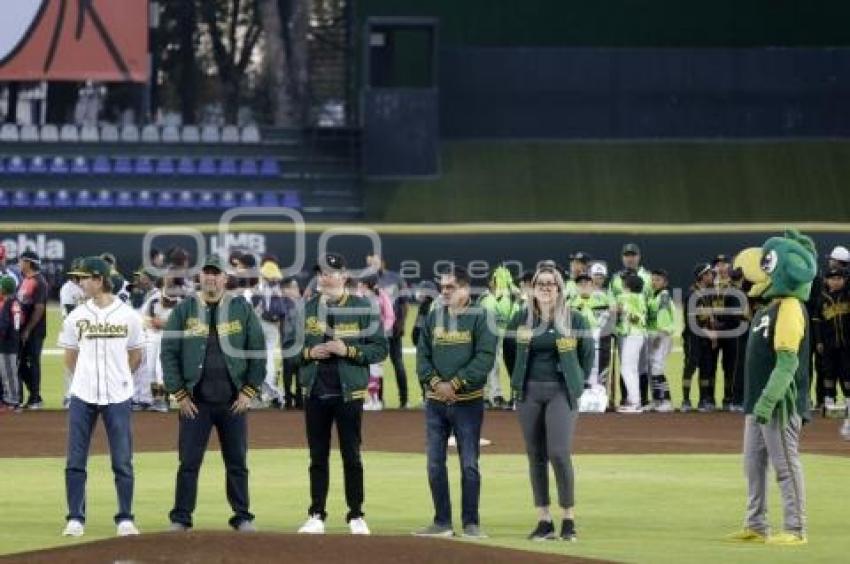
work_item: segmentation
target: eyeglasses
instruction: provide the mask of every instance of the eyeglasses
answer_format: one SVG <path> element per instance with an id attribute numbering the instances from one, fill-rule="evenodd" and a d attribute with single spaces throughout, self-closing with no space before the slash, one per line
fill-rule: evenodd
<path id="1" fill-rule="evenodd" d="M 544 289 L 555 288 L 557 287 L 557 283 L 553 282 L 539 282 L 535 283 L 535 288 L 540 288 Z"/>

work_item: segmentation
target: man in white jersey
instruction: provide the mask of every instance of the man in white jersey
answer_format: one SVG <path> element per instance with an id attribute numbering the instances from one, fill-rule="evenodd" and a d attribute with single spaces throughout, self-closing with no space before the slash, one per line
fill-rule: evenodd
<path id="1" fill-rule="evenodd" d="M 80 279 L 78 271 L 83 257 L 78 257 L 73 260 L 70 269 L 67 273 L 67 279 L 60 289 L 59 295 L 60 311 L 63 320 L 80 304 L 84 302 L 86 298 L 83 290 L 80 284 Z M 69 389 L 71 382 L 72 374 L 66 367 L 64 370 L 64 384 L 63 407 L 67 409 L 70 399 Z"/>
<path id="2" fill-rule="evenodd" d="M 89 257 L 82 260 L 78 270 L 84 292 L 89 299 L 70 313 L 64 322 L 58 341 L 59 346 L 65 349 L 65 365 L 73 373 L 68 421 L 68 445 L 65 475 L 68 510 L 67 520 L 63 535 L 76 537 L 83 536 L 86 516 L 85 492 L 87 475 L 86 467 L 91 439 L 98 416 L 102 415 L 107 435 L 118 500 L 118 512 L 114 518 L 119 536 L 139 534 L 132 512 L 134 477 L 132 462 L 132 436 L 130 398 L 133 394 L 133 372 L 141 362 L 142 350 L 145 344 L 141 318 L 131 307 L 112 295 L 108 264 L 98 257 Z"/>

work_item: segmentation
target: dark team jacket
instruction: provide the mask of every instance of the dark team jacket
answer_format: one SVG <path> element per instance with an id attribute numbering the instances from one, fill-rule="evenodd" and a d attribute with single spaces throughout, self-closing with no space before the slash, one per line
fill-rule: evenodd
<path id="1" fill-rule="evenodd" d="M 824 289 L 818 297 L 812 310 L 812 327 L 815 344 L 823 344 L 825 348 L 830 349 L 844 348 L 850 346 L 850 291 L 846 288 L 841 291 L 832 293 Z"/>
<path id="2" fill-rule="evenodd" d="M 481 400 L 487 377 L 494 364 L 498 337 L 488 326 L 486 313 L 480 308 L 468 308 L 456 314 L 450 314 L 448 306 L 443 305 L 432 308 L 421 328 L 417 349 L 417 375 L 427 398 L 440 401 L 434 392 L 435 386 L 441 382 L 451 382 L 459 402 Z"/>
<path id="3" fill-rule="evenodd" d="M 191 394 L 201 378 L 209 330 L 209 307 L 198 297 L 191 297 L 181 301 L 170 314 L 164 330 L 160 357 L 163 371 L 163 380 L 167 391 L 179 401 Z M 259 319 L 250 305 L 243 297 L 225 294 L 218 306 L 220 319 L 217 329 L 229 377 L 237 390 L 252 398 L 258 394 L 266 375 L 266 353 L 264 335 Z M 227 311 L 226 317 L 221 315 L 220 311 Z M 236 350 L 237 354 L 227 352 Z M 247 354 L 238 354 L 241 350 Z"/>
<path id="4" fill-rule="evenodd" d="M 369 365 L 382 362 L 388 355 L 388 344 L 382 328 L 378 311 L 369 300 L 345 293 L 337 304 L 329 305 L 321 295 L 314 296 L 304 305 L 303 346 L 294 358 L 305 397 L 309 397 L 317 378 L 319 361 L 310 357 L 310 349 L 330 339 L 338 338 L 344 342 L 347 348 L 346 357 L 336 357 L 344 401 L 350 401 L 365 398 L 369 375 Z"/>
<path id="5" fill-rule="evenodd" d="M 569 319 L 569 327 L 566 335 L 554 327 L 559 360 L 559 372 L 563 375 L 571 405 L 576 408 L 579 397 L 583 392 L 587 376 L 592 369 L 595 355 L 595 345 L 591 330 L 585 317 L 578 310 L 570 310 Z M 528 325 L 529 312 L 527 306 L 517 313 L 509 323 L 506 341 L 515 344 L 516 357 L 511 372 L 511 384 L 515 399 L 522 400 L 528 369 L 528 360 L 533 330 Z"/>
<path id="6" fill-rule="evenodd" d="M 705 330 L 715 329 L 715 320 L 713 316 L 710 312 L 714 307 L 723 307 L 723 300 L 716 300 L 712 293 L 714 288 L 699 288 L 693 284 L 689 289 L 688 293 L 685 298 L 683 306 L 683 315 L 684 321 L 683 336 L 688 337 L 692 337 L 697 335 L 691 330 L 690 322 L 695 322 L 698 327 Z M 691 298 L 695 293 L 700 291 L 705 293 L 696 298 L 693 304 Z M 705 335 L 699 335 L 701 338 Z"/>

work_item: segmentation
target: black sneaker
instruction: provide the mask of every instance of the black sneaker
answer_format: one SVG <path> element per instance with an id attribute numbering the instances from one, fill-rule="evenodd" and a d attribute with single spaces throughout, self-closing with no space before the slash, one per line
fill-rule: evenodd
<path id="1" fill-rule="evenodd" d="M 557 538 L 553 521 L 540 520 L 542 521 L 538 521 L 537 525 L 533 532 L 528 537 L 528 539 L 534 541 L 539 541 L 554 540 Z"/>
<path id="2" fill-rule="evenodd" d="M 563 519 L 562 522 L 560 536 L 561 540 L 569 542 L 575 542 L 577 537 L 575 528 L 574 519 Z"/>
<path id="3" fill-rule="evenodd" d="M 34 410 L 39 410 L 43 408 L 43 401 L 39 396 L 34 398 L 29 398 L 25 404 L 23 409 Z"/>

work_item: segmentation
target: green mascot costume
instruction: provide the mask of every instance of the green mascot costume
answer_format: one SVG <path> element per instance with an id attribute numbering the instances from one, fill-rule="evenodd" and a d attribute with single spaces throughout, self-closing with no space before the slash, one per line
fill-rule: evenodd
<path id="1" fill-rule="evenodd" d="M 805 306 L 817 268 L 815 246 L 811 238 L 791 229 L 782 236 L 768 239 L 762 248 L 746 249 L 736 257 L 734 266 L 741 269 L 745 278 L 753 285 L 749 296 L 761 298 L 765 305 L 754 314 L 746 350 L 745 371 L 745 404 L 744 463 L 748 489 L 747 515 L 744 529 L 729 536 L 729 540 L 789 546 L 807 543 L 805 524 L 805 492 L 802 468 L 798 451 L 801 427 L 809 412 L 809 321 Z M 767 464 L 774 466 L 783 506 L 784 532 L 771 535 L 767 523 Z"/>

